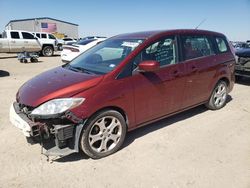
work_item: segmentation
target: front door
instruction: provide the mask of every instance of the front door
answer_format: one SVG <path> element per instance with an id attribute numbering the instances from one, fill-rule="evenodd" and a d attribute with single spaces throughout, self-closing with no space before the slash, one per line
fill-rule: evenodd
<path id="1" fill-rule="evenodd" d="M 158 118 L 176 111 L 181 107 L 185 81 L 185 77 L 183 76 L 184 68 L 184 64 L 178 63 L 177 52 L 177 41 L 176 37 L 172 36 L 168 36 L 154 42 L 140 53 L 137 56 L 133 61 L 134 66 L 134 70 L 131 79 L 131 84 L 133 84 L 134 91 L 136 123 L 139 124 Z M 147 60 L 157 60 L 160 64 L 160 69 L 156 71 L 152 72 L 140 72 L 137 65 L 141 62 Z"/>

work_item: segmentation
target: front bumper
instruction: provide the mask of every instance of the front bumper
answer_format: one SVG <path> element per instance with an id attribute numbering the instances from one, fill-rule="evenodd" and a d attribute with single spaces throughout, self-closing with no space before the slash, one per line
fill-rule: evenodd
<path id="1" fill-rule="evenodd" d="M 40 143 L 44 147 L 45 151 L 44 155 L 51 156 L 65 156 L 75 152 L 79 152 L 79 142 L 80 134 L 84 124 L 84 121 L 81 121 L 75 117 L 71 112 L 66 114 L 61 117 L 69 120 L 64 124 L 56 124 L 50 123 L 54 121 L 48 119 L 37 122 L 30 119 L 27 114 L 22 111 L 18 103 L 14 102 L 11 106 L 9 115 L 10 121 L 14 126 L 21 130 L 24 135 L 28 138 L 27 140 L 31 143 Z"/>
<path id="2" fill-rule="evenodd" d="M 17 103 L 12 103 L 14 104 L 11 104 L 9 115 L 10 121 L 13 125 L 21 130 L 26 137 L 37 136 L 38 136 L 38 128 L 39 124 L 31 121 L 24 113 L 22 113 Z"/>

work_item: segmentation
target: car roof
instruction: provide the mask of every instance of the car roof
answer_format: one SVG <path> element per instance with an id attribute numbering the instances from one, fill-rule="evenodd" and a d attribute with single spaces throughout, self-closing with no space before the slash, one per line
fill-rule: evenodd
<path id="1" fill-rule="evenodd" d="M 165 30 L 147 31 L 141 32 L 129 33 L 118 35 L 111 38 L 118 39 L 147 39 L 153 37 L 160 36 L 158 35 L 175 34 L 197 34 L 210 35 L 214 35 L 225 36 L 221 33 L 205 30 L 191 29 L 177 29 L 173 30 Z"/>
<path id="2" fill-rule="evenodd" d="M 32 33 L 34 32 L 22 30 L 6 30 L 4 31 L 13 32 L 23 32 Z"/>
<path id="3" fill-rule="evenodd" d="M 44 32 L 32 32 L 32 33 L 45 34 L 50 34 L 52 33 Z"/>

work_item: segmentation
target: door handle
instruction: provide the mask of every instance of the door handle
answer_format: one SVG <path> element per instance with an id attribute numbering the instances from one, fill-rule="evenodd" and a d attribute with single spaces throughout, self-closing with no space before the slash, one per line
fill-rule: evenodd
<path id="1" fill-rule="evenodd" d="M 198 70 L 198 68 L 197 67 L 193 65 L 192 67 L 191 65 L 191 72 L 197 72 Z"/>
<path id="2" fill-rule="evenodd" d="M 24 43 L 28 43 L 28 41 L 24 41 Z"/>
<path id="3" fill-rule="evenodd" d="M 16 41 L 11 41 L 11 43 L 16 43 Z"/>
<path id="4" fill-rule="evenodd" d="M 178 70 L 174 70 L 172 73 L 173 76 L 176 77 L 180 76 L 181 72 Z"/>

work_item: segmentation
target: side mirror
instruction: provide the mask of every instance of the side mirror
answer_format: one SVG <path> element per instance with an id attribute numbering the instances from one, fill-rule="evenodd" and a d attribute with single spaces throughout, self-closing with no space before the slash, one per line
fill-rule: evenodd
<path id="1" fill-rule="evenodd" d="M 159 62 L 152 60 L 146 60 L 148 61 L 143 61 L 140 63 L 139 64 L 139 71 L 144 72 L 152 72 L 157 70 L 161 67 L 160 66 Z"/>

